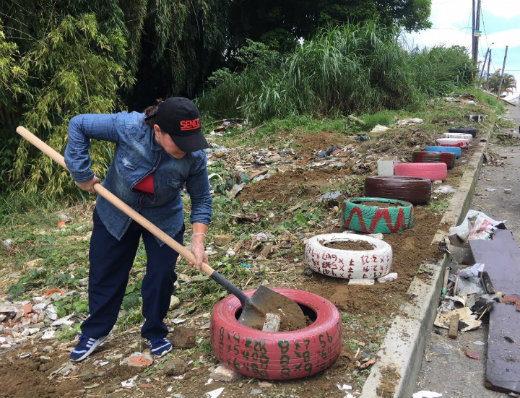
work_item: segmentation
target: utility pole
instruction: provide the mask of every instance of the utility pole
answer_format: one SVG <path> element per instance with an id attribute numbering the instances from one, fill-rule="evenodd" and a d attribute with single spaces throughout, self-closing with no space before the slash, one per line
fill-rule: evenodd
<path id="1" fill-rule="evenodd" d="M 488 48 L 486 52 L 484 61 L 482 67 L 482 69 L 480 75 L 480 79 L 482 79 L 483 74 L 485 67 L 488 55 L 490 53 L 490 49 Z"/>
<path id="2" fill-rule="evenodd" d="M 491 60 L 492 58 L 491 49 L 489 49 L 489 57 L 487 69 L 486 86 L 486 90 L 489 91 L 489 76 Z"/>
<path id="3" fill-rule="evenodd" d="M 473 7 L 472 12 L 472 51 L 473 61 L 475 65 L 477 65 L 478 55 L 478 43 L 480 35 L 480 22 L 481 4 L 481 0 L 477 0 L 477 6 L 475 11 L 475 0 L 472 0 Z"/>
<path id="4" fill-rule="evenodd" d="M 474 35 L 475 31 L 475 0 L 472 0 L 472 21 L 471 40 L 472 49 L 471 52 L 472 58 L 474 63 L 476 64 L 476 60 L 475 41 Z"/>
<path id="5" fill-rule="evenodd" d="M 498 93 L 498 97 L 500 97 L 501 93 L 502 86 L 504 73 L 505 69 L 506 62 L 508 50 L 508 46 L 506 44 L 505 57 L 504 55 L 503 66 L 500 81 L 499 91 Z"/>

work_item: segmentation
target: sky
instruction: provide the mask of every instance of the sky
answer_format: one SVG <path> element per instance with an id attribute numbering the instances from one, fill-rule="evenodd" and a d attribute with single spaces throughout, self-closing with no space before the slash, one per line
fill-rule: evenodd
<path id="1" fill-rule="evenodd" d="M 481 0 L 481 19 L 480 28 L 482 35 L 479 39 L 479 61 L 483 61 L 488 48 L 491 49 L 492 59 L 490 73 L 502 68 L 506 45 L 509 46 L 505 68 L 505 72 L 514 75 L 518 84 L 517 91 L 520 91 L 520 0 Z M 433 28 L 406 35 L 405 38 L 409 45 L 416 46 L 420 48 L 441 45 L 449 46 L 454 45 L 461 45 L 466 47 L 471 55 L 471 36 L 472 0 L 432 0 L 430 20 Z"/>

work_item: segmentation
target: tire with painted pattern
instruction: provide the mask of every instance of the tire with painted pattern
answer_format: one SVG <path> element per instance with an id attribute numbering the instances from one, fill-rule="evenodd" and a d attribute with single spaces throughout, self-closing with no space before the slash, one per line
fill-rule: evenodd
<path id="1" fill-rule="evenodd" d="M 461 148 L 456 147 L 438 146 L 426 146 L 424 150 L 426 151 L 441 152 L 448 152 L 456 154 L 456 158 L 460 158 L 462 153 L 462 152 Z"/>
<path id="2" fill-rule="evenodd" d="M 471 143 L 473 139 L 473 137 L 471 134 L 457 133 L 443 133 L 443 137 L 441 138 L 451 138 L 462 139 L 466 139 Z"/>
<path id="3" fill-rule="evenodd" d="M 456 147 L 465 148 L 466 148 L 470 145 L 469 140 L 456 138 L 440 138 L 436 140 L 436 144 L 440 146 Z"/>
<path id="4" fill-rule="evenodd" d="M 393 199 L 373 197 L 359 197 L 343 201 L 342 206 L 342 223 L 345 228 L 356 231 L 367 233 L 382 233 L 384 234 L 393 233 L 412 228 L 413 224 L 414 209 L 412 203 L 405 201 Z M 390 207 L 381 207 L 364 203 L 377 202 L 387 203 L 391 205 Z"/>
<path id="5" fill-rule="evenodd" d="M 374 279 L 387 275 L 390 270 L 392 262 L 392 247 L 387 243 L 380 239 L 356 234 L 340 233 L 317 235 L 312 237 L 306 242 L 305 249 L 305 263 L 314 271 L 332 277 L 348 279 Z M 327 247 L 326 245 L 333 242 L 350 242 L 364 241 L 372 245 L 374 249 L 368 250 L 345 250 Z"/>
<path id="6" fill-rule="evenodd" d="M 270 380 L 287 380 L 307 377 L 327 369 L 335 362 L 340 353 L 342 341 L 342 325 L 340 313 L 333 303 L 322 297 L 312 293 L 293 289 L 273 288 L 273 290 L 297 302 L 312 321 L 310 325 L 302 329 L 284 332 L 266 332 L 251 328 L 238 322 L 241 306 L 240 301 L 234 296 L 230 295 L 216 304 L 213 310 L 210 325 L 210 340 L 216 356 L 226 367 L 248 377 Z M 244 291 L 250 298 L 256 290 Z"/>
<path id="7" fill-rule="evenodd" d="M 420 204 L 429 203 L 431 196 L 432 184 L 430 180 L 425 178 L 404 176 L 372 176 L 366 178 L 364 184 L 364 195 L 368 197 L 375 197 L 401 200 L 409 202 L 413 204 Z"/>
<path id="8" fill-rule="evenodd" d="M 442 162 L 446 163 L 448 169 L 454 168 L 455 164 L 456 155 L 454 153 L 444 152 L 422 151 L 414 151 L 412 154 L 412 162 L 421 163 L 427 163 Z"/>
<path id="9" fill-rule="evenodd" d="M 394 164 L 394 175 L 401 176 L 408 176 L 426 178 L 432 181 L 441 180 L 445 180 L 447 176 L 447 167 L 446 163 L 440 162 L 438 163 L 398 163 Z"/>

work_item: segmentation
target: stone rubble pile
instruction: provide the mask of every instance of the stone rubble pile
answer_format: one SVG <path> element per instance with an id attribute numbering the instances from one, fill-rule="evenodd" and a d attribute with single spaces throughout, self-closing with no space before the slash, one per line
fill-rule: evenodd
<path id="1" fill-rule="evenodd" d="M 23 342 L 29 338 L 39 338 L 43 340 L 49 340 L 55 338 L 56 333 L 61 330 L 64 326 L 70 326 L 76 321 L 72 319 L 73 314 L 58 319 L 58 311 L 54 303 L 57 300 L 62 299 L 66 295 L 60 290 L 56 289 L 48 292 L 43 296 L 34 297 L 30 300 L 18 301 L 11 302 L 4 299 L 0 299 L 0 351 L 7 350 Z M 68 294 L 76 294 L 72 292 Z"/>

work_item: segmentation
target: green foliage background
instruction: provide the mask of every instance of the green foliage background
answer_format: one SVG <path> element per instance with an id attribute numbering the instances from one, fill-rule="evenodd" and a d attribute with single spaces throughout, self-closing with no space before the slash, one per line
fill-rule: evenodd
<path id="1" fill-rule="evenodd" d="M 78 192 L 67 173 L 14 133 L 17 125 L 23 125 L 62 154 L 66 145 L 68 120 L 78 113 L 110 113 L 123 110 L 142 110 L 157 99 L 173 95 L 181 95 L 196 99 L 205 116 L 249 118 L 259 123 L 270 118 L 297 115 L 322 116 L 414 107 L 428 96 L 441 94 L 470 82 L 475 72 L 462 48 L 436 49 L 429 51 L 405 50 L 399 41 L 399 30 L 418 30 L 429 26 L 430 0 L 347 0 L 300 1 L 158 0 L 9 0 L 0 3 L 0 192 L 10 194 L 17 192 L 38 193 L 45 197 L 63 196 Z M 95 173 L 102 177 L 111 159 L 113 147 L 106 143 L 92 143 L 91 154 Z"/>

